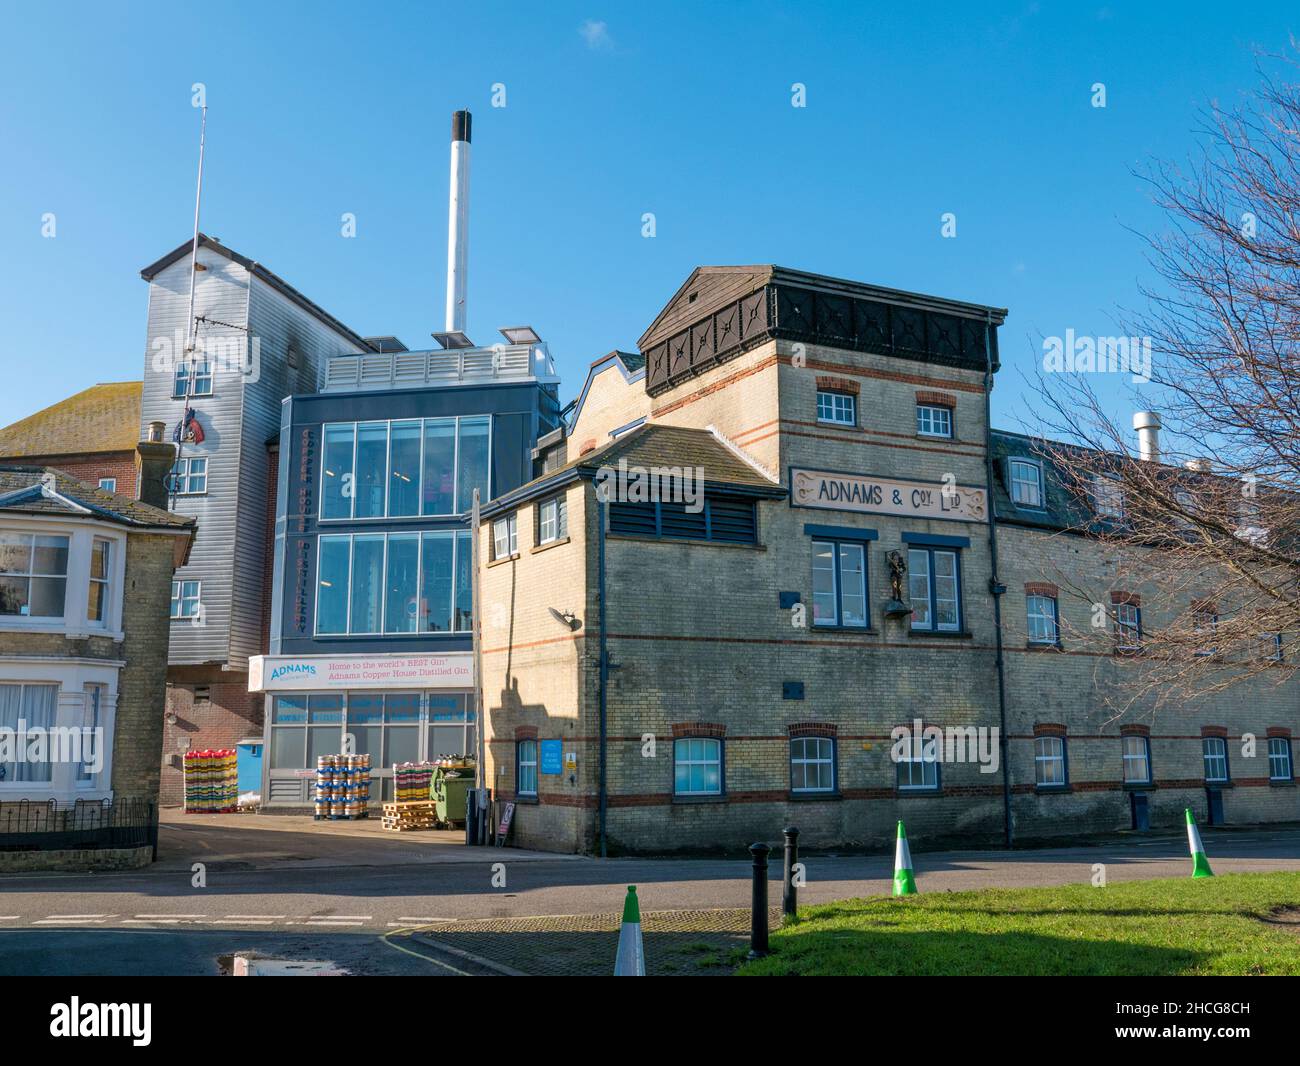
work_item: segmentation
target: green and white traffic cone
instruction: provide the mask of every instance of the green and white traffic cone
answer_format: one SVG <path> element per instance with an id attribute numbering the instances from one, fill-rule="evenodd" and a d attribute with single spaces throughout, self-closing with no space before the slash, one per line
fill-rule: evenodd
<path id="1" fill-rule="evenodd" d="M 894 878 L 893 883 L 893 896 L 902 896 L 918 893 L 913 874 L 912 861 L 903 823 L 900 819 L 897 825 L 897 831 Z"/>
<path id="2" fill-rule="evenodd" d="M 1198 878 L 1209 877 L 1213 876 L 1191 808 L 1186 808 L 1185 813 L 1189 846 L 1193 863 L 1192 878 Z"/>
<path id="3" fill-rule="evenodd" d="M 628 891 L 625 901 L 614 973 L 615 976 L 645 976 L 645 960 L 638 899 L 635 886 L 628 886 Z"/>

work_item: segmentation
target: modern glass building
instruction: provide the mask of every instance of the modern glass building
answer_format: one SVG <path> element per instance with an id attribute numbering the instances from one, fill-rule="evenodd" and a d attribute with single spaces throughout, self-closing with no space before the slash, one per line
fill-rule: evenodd
<path id="1" fill-rule="evenodd" d="M 392 764 L 475 752 L 477 721 L 473 699 L 471 507 L 475 488 L 483 504 L 533 478 L 536 441 L 560 424 L 558 380 L 544 343 L 412 352 L 401 349 L 328 360 L 321 393 L 288 397 L 282 407 L 268 654 L 252 661 L 249 689 L 267 694 L 263 802 L 270 807 L 305 807 L 310 800 L 309 781 L 318 756 L 349 751 L 371 754 L 376 786 L 371 798 L 390 798 Z"/>

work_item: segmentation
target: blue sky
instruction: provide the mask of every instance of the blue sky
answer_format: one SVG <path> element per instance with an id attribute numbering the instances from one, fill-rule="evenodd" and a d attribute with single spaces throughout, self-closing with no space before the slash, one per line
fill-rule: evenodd
<path id="1" fill-rule="evenodd" d="M 0 426 L 94 382 L 139 377 L 144 363 L 146 286 L 137 271 L 189 236 L 199 126 L 190 85 L 204 82 L 210 107 L 203 229 L 266 265 L 362 334 L 395 333 L 412 347 L 425 346 L 443 317 L 449 112 L 463 106 L 475 112 L 468 333 L 482 344 L 497 340 L 496 327 L 530 322 L 551 345 L 572 398 L 589 361 L 615 347 L 629 348 L 695 264 L 771 263 L 1009 308 L 994 416 L 1005 428 L 1034 413 L 1021 373 L 1033 370 L 1045 335 L 1113 333 L 1120 309 L 1139 305 L 1138 283 L 1152 280 L 1135 234 L 1163 224 L 1134 170 L 1153 157 L 1184 159 L 1207 101 L 1234 102 L 1255 85 L 1254 46 L 1280 50 L 1300 27 L 1300 7 L 1278 4 L 623 4 L 575 4 L 0 4 L 5 30 L 0 49 L 0 358 L 16 371 L 0 394 Z M 357 237 L 340 237 L 342 213 L 356 214 Z M 957 215 L 957 237 L 941 237 L 943 213 Z M 806 85 L 806 108 L 791 107 L 793 83 Z M 1090 105 L 1094 82 L 1106 85 L 1106 108 Z M 491 107 L 493 83 L 505 83 L 506 107 Z M 656 236 L 641 236 L 643 213 L 656 215 Z M 45 213 L 56 215 L 56 237 L 41 236 Z"/>

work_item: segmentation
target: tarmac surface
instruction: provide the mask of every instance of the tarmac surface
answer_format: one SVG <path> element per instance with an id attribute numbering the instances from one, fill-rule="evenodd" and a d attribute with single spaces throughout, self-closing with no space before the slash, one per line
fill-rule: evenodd
<path id="1" fill-rule="evenodd" d="M 469 956 L 532 973 L 538 969 L 509 962 L 532 959 L 527 937 L 549 929 L 560 941 L 609 937 L 608 922 L 620 913 L 627 885 L 637 884 L 643 913 L 692 912 L 706 916 L 682 932 L 680 972 L 708 972 L 737 945 L 736 919 L 719 917 L 719 912 L 749 913 L 751 864 L 747 859 L 597 859 L 493 848 L 466 848 L 462 833 L 384 833 L 375 822 L 339 823 L 284 816 L 228 815 L 188 816 L 166 811 L 160 831 L 159 862 L 144 870 L 93 874 L 16 874 L 0 877 L 0 974 L 219 974 L 219 956 L 244 949 L 287 958 L 329 960 L 352 973 L 488 974 L 500 971 Z M 1016 851 L 925 852 L 912 840 L 917 883 L 922 892 L 1091 882 L 1101 865 L 1108 881 L 1187 876 L 1190 868 L 1183 834 L 1127 836 L 1095 846 Z M 1215 873 L 1300 869 L 1300 827 L 1252 831 L 1203 828 L 1202 835 Z M 800 904 L 890 892 L 893 855 L 810 855 L 802 856 L 808 873 Z M 768 898 L 780 901 L 780 855 L 774 851 Z M 543 972 L 565 972 L 561 950 Z M 475 931 L 481 944 L 497 944 L 490 952 L 471 950 Z M 442 950 L 460 944 L 463 954 Z"/>

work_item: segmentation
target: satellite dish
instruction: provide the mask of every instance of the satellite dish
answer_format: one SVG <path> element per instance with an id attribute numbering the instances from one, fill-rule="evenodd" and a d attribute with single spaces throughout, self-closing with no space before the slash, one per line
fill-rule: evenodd
<path id="1" fill-rule="evenodd" d="M 571 612 L 566 611 L 562 612 L 552 607 L 548 607 L 549 613 L 559 622 L 572 631 L 579 628 L 580 623 L 576 616 Z"/>

